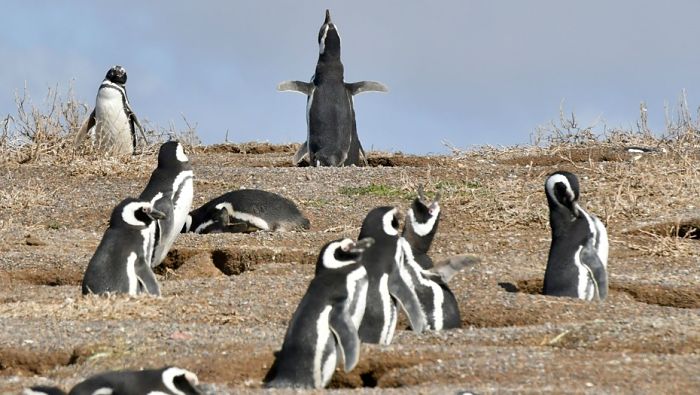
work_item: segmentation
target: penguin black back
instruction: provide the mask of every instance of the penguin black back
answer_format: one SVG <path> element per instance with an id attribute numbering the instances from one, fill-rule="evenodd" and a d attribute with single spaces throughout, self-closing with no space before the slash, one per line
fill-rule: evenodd
<path id="1" fill-rule="evenodd" d="M 93 376 L 73 387 L 68 395 L 122 394 L 151 394 L 188 395 L 198 395 L 202 393 L 197 387 L 198 379 L 194 373 L 175 367 L 167 367 L 160 369 L 154 369 L 135 371 L 112 371 Z"/>

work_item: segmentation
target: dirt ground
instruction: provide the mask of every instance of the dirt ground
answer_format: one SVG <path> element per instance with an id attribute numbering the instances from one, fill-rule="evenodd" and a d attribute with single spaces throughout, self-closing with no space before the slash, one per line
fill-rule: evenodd
<path id="1" fill-rule="evenodd" d="M 155 165 L 155 154 L 143 154 L 123 161 L 77 158 L 2 165 L 0 169 L 0 393 L 12 394 L 29 385 L 57 385 L 67 389 L 88 376 L 107 370 L 149 368 L 173 364 L 194 371 L 209 393 L 262 393 L 261 381 L 282 342 L 287 323 L 310 281 L 319 248 L 328 240 L 357 236 L 362 219 L 372 207 L 396 204 L 404 213 L 421 182 L 429 195 L 441 190 L 442 217 L 432 251 L 434 259 L 465 253 L 479 255 L 483 262 L 458 274 L 450 284 L 461 306 L 463 329 L 415 334 L 401 321 L 392 346 L 363 345 L 358 366 L 349 373 L 337 371 L 330 387 L 336 392 L 449 394 L 467 390 L 476 393 L 700 393 L 700 236 L 694 229 L 700 227 L 700 174 L 696 156 L 671 152 L 652 154 L 635 160 L 617 147 L 599 145 L 587 147 L 486 149 L 429 157 L 371 153 L 371 168 L 291 168 L 294 145 L 244 144 L 191 149 L 190 156 L 195 171 L 195 207 L 229 190 L 247 187 L 277 192 L 295 201 L 312 223 L 309 232 L 198 235 L 180 235 L 159 274 L 163 297 L 81 297 L 79 286 L 83 272 L 102 235 L 112 208 L 125 197 L 139 195 Z M 560 169 L 575 172 L 581 180 L 582 204 L 606 223 L 610 237 L 610 296 L 601 304 L 540 295 L 550 238 L 543 183 L 547 174 Z"/>

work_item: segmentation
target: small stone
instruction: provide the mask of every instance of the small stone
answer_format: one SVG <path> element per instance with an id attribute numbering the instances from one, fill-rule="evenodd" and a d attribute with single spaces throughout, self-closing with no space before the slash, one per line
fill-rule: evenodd
<path id="1" fill-rule="evenodd" d="M 35 237 L 30 235 L 26 235 L 25 241 L 26 245 L 33 246 L 42 246 L 47 245 L 47 243 L 38 238 Z"/>

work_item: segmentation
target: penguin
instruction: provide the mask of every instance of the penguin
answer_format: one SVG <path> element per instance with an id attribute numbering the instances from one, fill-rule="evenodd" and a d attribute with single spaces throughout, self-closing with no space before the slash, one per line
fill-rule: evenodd
<path id="1" fill-rule="evenodd" d="M 178 235 L 185 225 L 193 201 L 193 171 L 182 145 L 176 141 L 170 141 L 160 145 L 157 168 L 153 171 L 148 183 L 138 198 L 151 202 L 156 209 L 166 214 L 165 218 L 157 221 L 154 236 L 154 253 L 151 263 L 151 267 L 156 267 L 163 261 Z"/>
<path id="2" fill-rule="evenodd" d="M 199 382 L 197 376 L 192 372 L 176 367 L 166 367 L 159 369 L 132 371 L 115 371 L 99 374 L 91 377 L 73 387 L 68 395 L 88 395 L 133 394 L 186 395 L 199 395 L 203 393 L 197 388 Z M 61 389 L 54 387 L 34 387 L 24 391 L 23 395 L 57 395 L 66 394 Z"/>
<path id="3" fill-rule="evenodd" d="M 89 131 L 94 127 L 95 145 L 102 151 L 116 155 L 122 155 L 133 154 L 136 146 L 136 127 L 140 130 L 141 134 L 146 142 L 145 133 L 129 102 L 126 90 L 127 72 L 120 64 L 109 69 L 98 90 L 95 107 L 88 118 L 84 122 L 77 135 L 75 141 L 76 147 L 80 146 L 88 135 Z"/>
<path id="4" fill-rule="evenodd" d="M 255 189 L 241 189 L 226 193 L 206 203 L 197 209 L 190 212 L 181 233 L 191 232 L 204 234 L 209 233 L 232 232 L 230 233 L 260 231 L 285 231 L 306 230 L 310 229 L 310 222 L 299 210 L 292 201 L 274 193 Z"/>
<path id="5" fill-rule="evenodd" d="M 349 372 L 355 367 L 359 359 L 360 345 L 357 328 L 363 317 L 367 288 L 367 272 L 361 261 L 365 252 L 375 241 L 369 237 L 355 242 L 347 238 L 330 242 L 323 246 L 317 259 L 316 272 L 304 296 L 300 302 L 288 326 L 282 347 L 264 380 L 266 387 L 277 388 L 323 388 L 329 383 L 336 367 L 338 355 L 342 358 L 345 372 Z"/>
<path id="6" fill-rule="evenodd" d="M 415 261 L 424 269 L 430 269 L 433 265 L 433 260 L 427 255 L 438 228 L 441 209 L 439 203 L 440 193 L 438 192 L 432 202 L 428 201 L 424 194 L 423 186 L 419 185 L 418 192 L 418 196 L 413 202 L 407 213 L 402 235 L 409 245 Z"/>
<path id="7" fill-rule="evenodd" d="M 579 204 L 579 182 L 574 174 L 564 171 L 558 171 L 548 176 L 544 186 L 549 208 L 552 239 L 544 279 L 543 294 L 548 295 L 573 297 L 585 300 L 604 300 L 608 293 L 607 264 L 609 244 L 606 229 L 599 219 L 582 208 Z"/>
<path id="8" fill-rule="evenodd" d="M 303 165 L 307 163 L 313 166 L 365 166 L 368 162 L 357 133 L 353 96 L 363 92 L 388 92 L 387 87 L 379 82 L 369 81 L 350 83 L 344 83 L 344 68 L 340 58 L 340 38 L 336 26 L 332 23 L 329 10 L 326 10 L 325 20 L 318 34 L 319 54 L 315 72 L 310 82 L 296 81 L 284 81 L 277 86 L 278 91 L 292 91 L 301 93 L 307 96 L 307 140 L 301 146 L 293 158 L 294 165 Z"/>
<path id="9" fill-rule="evenodd" d="M 82 283 L 82 294 L 93 293 L 97 294 L 108 293 L 127 293 L 132 296 L 142 293 L 160 295 L 160 289 L 150 265 L 153 254 L 153 235 L 156 221 L 165 218 L 165 214 L 155 209 L 151 202 L 132 198 L 127 198 L 117 205 L 111 215 L 109 226 L 88 265 Z"/>
<path id="10" fill-rule="evenodd" d="M 411 279 L 411 283 L 420 303 L 422 311 L 426 318 L 426 329 L 437 331 L 461 327 L 461 317 L 457 300 L 448 285 L 449 280 L 458 272 L 464 268 L 479 262 L 478 258 L 470 256 L 456 256 L 440 262 L 429 269 L 424 269 L 416 259 L 410 245 L 406 239 L 400 238 L 403 255 L 403 263 Z"/>
<path id="11" fill-rule="evenodd" d="M 410 275 L 403 263 L 403 251 L 398 234 L 399 222 L 396 207 L 376 207 L 369 212 L 363 222 L 358 239 L 373 238 L 376 242 L 363 254 L 363 262 L 368 274 L 368 285 L 367 302 L 364 317 L 359 328 L 359 335 L 362 342 L 389 345 L 392 341 L 397 321 L 397 312 L 396 303 L 398 302 L 407 315 L 412 329 L 420 334 L 426 327 L 426 318 L 414 289 Z"/>

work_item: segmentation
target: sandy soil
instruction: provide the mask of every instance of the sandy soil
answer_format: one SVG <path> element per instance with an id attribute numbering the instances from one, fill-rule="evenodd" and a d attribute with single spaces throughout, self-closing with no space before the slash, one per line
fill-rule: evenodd
<path id="1" fill-rule="evenodd" d="M 195 371 L 210 393 L 261 393 L 261 381 L 282 342 L 287 323 L 311 278 L 318 248 L 331 238 L 356 237 L 365 214 L 377 205 L 397 205 L 405 212 L 419 183 L 425 183 L 428 194 L 442 190 L 443 215 L 431 254 L 437 259 L 460 253 L 477 254 L 483 262 L 457 275 L 451 283 L 463 316 L 463 329 L 419 335 L 407 330 L 403 321 L 391 346 L 362 345 L 360 364 L 349 374 L 338 371 L 330 387 L 340 392 L 360 389 L 368 393 L 454 393 L 465 390 L 481 393 L 700 393 L 700 236 L 692 230 L 700 225 L 698 162 L 681 155 L 657 154 L 635 161 L 617 149 L 603 146 L 560 149 L 483 150 L 435 158 L 373 153 L 370 168 L 292 168 L 289 163 L 295 147 L 251 144 L 197 148 L 190 155 L 195 171 L 195 207 L 226 191 L 243 187 L 262 188 L 292 198 L 312 222 L 309 232 L 208 235 L 181 235 L 159 273 L 163 297 L 81 297 L 79 286 L 82 274 L 106 226 L 109 214 L 119 200 L 140 193 L 156 161 L 153 153 L 124 160 L 59 160 L 0 167 L 0 393 L 17 393 L 23 386 L 52 384 L 66 389 L 88 376 L 105 370 L 176 365 Z M 539 295 L 550 241 L 543 183 L 547 174 L 558 169 L 571 170 L 581 177 L 583 205 L 606 221 L 611 241 L 610 271 L 611 293 L 605 303 L 591 303 Z"/>

